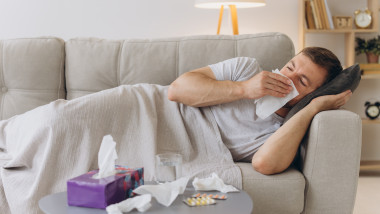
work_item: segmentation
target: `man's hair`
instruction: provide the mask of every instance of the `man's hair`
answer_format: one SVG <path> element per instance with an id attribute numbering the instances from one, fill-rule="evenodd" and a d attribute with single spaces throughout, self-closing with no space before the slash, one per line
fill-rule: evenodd
<path id="1" fill-rule="evenodd" d="M 339 60 L 336 55 L 329 50 L 321 47 L 306 47 L 299 53 L 301 53 L 308 57 L 314 63 L 323 68 L 327 71 L 327 76 L 324 82 L 325 85 L 327 83 L 336 77 L 343 69 Z"/>

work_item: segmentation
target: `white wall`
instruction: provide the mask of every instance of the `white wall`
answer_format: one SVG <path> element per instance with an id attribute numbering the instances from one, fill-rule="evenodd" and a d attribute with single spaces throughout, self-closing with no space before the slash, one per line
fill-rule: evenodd
<path id="1" fill-rule="evenodd" d="M 0 0 L 0 39 L 45 36 L 57 36 L 66 40 L 76 37 L 96 37 L 112 39 L 173 37 L 193 35 L 215 34 L 219 15 L 219 9 L 200 9 L 194 7 L 194 0 L 60 0 Z M 264 7 L 244 9 L 238 9 L 239 33 L 244 34 L 273 31 L 285 33 L 292 39 L 298 52 L 298 0 L 267 0 L 267 5 Z M 328 47 L 336 53 L 344 64 L 344 35 L 327 35 L 319 34 L 317 35 L 307 35 L 305 44 Z M 333 15 L 352 15 L 355 9 L 366 7 L 366 0 L 329 0 L 329 5 Z M 221 34 L 232 34 L 229 14 L 229 10 L 225 10 Z"/>
<path id="2" fill-rule="evenodd" d="M 200 9 L 193 6 L 195 0 L 59 0 L 0 0 L 0 39 L 45 36 L 57 36 L 66 40 L 76 37 L 97 37 L 111 39 L 144 38 L 176 37 L 180 36 L 195 35 L 216 34 L 219 10 Z M 273 31 L 281 32 L 287 34 L 293 41 L 298 51 L 298 0 L 267 0 L 267 5 L 263 7 L 238 10 L 238 17 L 240 34 L 244 34 Z M 380 101 L 379 80 L 366 80 L 360 87 L 347 107 L 364 117 L 364 103 L 367 99 Z M 340 59 L 344 64 L 344 36 L 339 34 L 315 34 L 306 36 L 306 46 L 314 45 L 327 47 L 337 54 Z M 380 154 L 372 152 L 380 150 L 380 137 L 376 130 L 380 125 L 370 126 L 366 125 L 363 130 L 365 145 L 363 159 L 380 159 Z M 366 7 L 366 0 L 328 0 L 332 15 L 342 15 L 351 16 L 355 9 Z M 231 27 L 229 17 L 229 9 L 224 13 L 224 17 L 221 34 L 231 34 Z M 364 59 L 359 57 L 359 61 Z"/>
<path id="3" fill-rule="evenodd" d="M 219 9 L 200 9 L 194 7 L 194 0 L 60 0 L 0 0 L 0 39 L 51 35 L 60 37 L 66 40 L 70 38 L 86 36 L 115 39 L 130 38 L 148 38 L 171 37 L 190 35 L 215 34 L 219 15 Z M 259 8 L 238 9 L 240 34 L 253 33 L 267 31 L 278 31 L 288 34 L 297 44 L 297 0 L 286 1 L 282 0 L 268 0 L 267 6 Z M 230 34 L 229 17 L 229 9 L 224 14 L 224 19 L 221 33 Z"/>

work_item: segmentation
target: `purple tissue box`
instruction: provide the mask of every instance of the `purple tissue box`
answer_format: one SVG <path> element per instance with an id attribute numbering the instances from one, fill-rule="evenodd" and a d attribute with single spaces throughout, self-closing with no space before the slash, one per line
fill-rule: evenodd
<path id="1" fill-rule="evenodd" d="M 120 202 L 132 196 L 132 191 L 139 186 L 144 184 L 144 175 L 143 168 L 130 168 L 116 165 L 117 174 L 105 178 L 97 179 L 93 179 L 92 176 L 98 172 L 98 170 L 94 170 L 87 173 L 71 179 L 67 181 L 67 189 L 68 205 L 73 206 L 89 207 L 94 208 L 98 208 L 105 209 L 108 205 Z"/>

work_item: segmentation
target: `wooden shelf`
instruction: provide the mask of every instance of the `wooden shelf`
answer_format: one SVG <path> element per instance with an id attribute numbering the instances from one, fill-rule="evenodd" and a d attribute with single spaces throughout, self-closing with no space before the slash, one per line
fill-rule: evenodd
<path id="1" fill-rule="evenodd" d="M 372 11 L 372 29 L 340 29 L 324 30 L 306 29 L 305 8 L 305 0 L 299 0 L 298 15 L 299 19 L 298 20 L 299 46 L 300 52 L 305 46 L 305 40 L 306 34 L 321 34 L 325 33 L 330 34 L 344 34 L 345 40 L 344 50 L 345 56 L 345 62 L 344 67 L 349 67 L 355 63 L 355 40 L 356 34 L 365 33 L 377 33 L 379 29 L 378 17 L 379 17 L 378 11 L 379 9 L 378 0 L 361 0 L 367 2 L 368 9 Z M 334 2 L 330 0 L 326 2 Z M 349 11 L 351 12 L 353 17 L 353 11 Z"/>
<path id="2" fill-rule="evenodd" d="M 360 172 L 363 173 L 369 171 L 375 171 L 379 172 L 380 168 L 380 161 L 374 160 L 372 161 L 360 161 Z"/>
<path id="3" fill-rule="evenodd" d="M 305 29 L 304 33 L 377 33 L 378 31 L 378 29 L 337 29 L 323 30 L 309 29 Z"/>
<path id="4" fill-rule="evenodd" d="M 360 170 L 380 170 L 380 161 L 376 160 L 368 160 L 370 161 L 366 160 L 368 161 L 360 161 Z"/>
<path id="5" fill-rule="evenodd" d="M 376 160 L 372 160 L 374 161 L 360 161 L 360 165 L 365 167 L 372 168 L 378 167 L 380 170 L 380 161 Z"/>
<path id="6" fill-rule="evenodd" d="M 362 124 L 380 124 L 380 119 L 376 119 L 372 120 L 365 118 L 362 119 Z"/>
<path id="7" fill-rule="evenodd" d="M 367 75 L 363 75 L 362 74 L 361 79 L 380 79 L 380 74 L 365 74 Z"/>

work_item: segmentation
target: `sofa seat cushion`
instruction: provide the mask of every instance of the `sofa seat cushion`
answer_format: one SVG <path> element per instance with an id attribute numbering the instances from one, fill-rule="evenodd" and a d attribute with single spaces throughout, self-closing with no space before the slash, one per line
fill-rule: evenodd
<path id="1" fill-rule="evenodd" d="M 270 175 L 270 176 L 261 174 L 253 169 L 251 163 L 245 163 L 239 162 L 236 164 L 240 167 L 242 174 L 242 179 L 243 189 L 249 194 L 253 201 L 253 213 L 256 214 L 262 213 L 269 214 L 273 213 L 290 214 L 301 213 L 303 209 L 304 199 L 305 179 L 301 172 L 296 169 L 291 167 L 281 174 Z"/>

